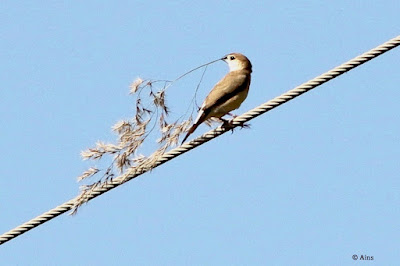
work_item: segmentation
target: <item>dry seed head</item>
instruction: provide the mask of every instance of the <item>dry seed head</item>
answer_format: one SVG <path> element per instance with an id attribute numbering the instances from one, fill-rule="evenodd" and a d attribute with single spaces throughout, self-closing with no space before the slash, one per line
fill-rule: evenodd
<path id="1" fill-rule="evenodd" d="M 132 94 L 136 93 L 141 84 L 144 82 L 141 78 L 137 78 L 134 82 L 131 83 L 130 88 L 130 94 Z"/>
<path id="2" fill-rule="evenodd" d="M 89 169 L 82 173 L 82 175 L 77 178 L 77 181 L 81 181 L 82 180 L 90 177 L 94 175 L 99 172 L 99 169 L 98 169 L 94 167 L 90 167 Z"/>

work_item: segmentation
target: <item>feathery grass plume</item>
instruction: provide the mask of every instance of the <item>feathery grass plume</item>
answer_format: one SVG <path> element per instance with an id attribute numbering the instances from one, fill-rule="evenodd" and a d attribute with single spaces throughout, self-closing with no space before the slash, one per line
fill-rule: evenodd
<path id="1" fill-rule="evenodd" d="M 216 60 L 198 67 L 182 75 L 173 81 L 163 80 L 145 80 L 141 78 L 137 78 L 130 86 L 129 94 L 136 97 L 134 108 L 135 112 L 132 118 L 119 121 L 111 127 L 112 131 L 117 134 L 117 142 L 113 144 L 99 141 L 92 147 L 81 152 L 82 159 L 86 160 L 99 161 L 107 155 L 111 163 L 104 171 L 96 167 L 91 167 L 85 171 L 78 177 L 78 181 L 85 180 L 100 173 L 104 173 L 99 179 L 91 184 L 81 186 L 81 192 L 74 204 L 71 214 L 75 214 L 80 206 L 88 201 L 93 190 L 99 188 L 108 186 L 110 181 L 112 181 L 117 171 L 120 175 L 129 168 L 135 172 L 140 173 L 144 170 L 150 170 L 155 167 L 158 159 L 170 148 L 178 145 L 180 137 L 189 129 L 192 122 L 192 113 L 185 121 L 185 114 L 172 123 L 168 123 L 166 119 L 170 113 L 170 109 L 167 105 L 166 100 L 166 89 L 178 80 L 197 69 L 218 61 Z M 149 143 L 150 139 L 147 139 L 153 131 L 157 131 L 160 137 L 152 140 L 159 146 L 149 157 L 138 153 L 138 149 L 145 143 Z M 204 72 L 196 89 L 196 93 L 203 78 Z M 121 175 L 122 183 L 128 178 Z M 190 105 L 196 103 L 192 100 Z"/>
<path id="2" fill-rule="evenodd" d="M 130 86 L 130 94 L 132 94 L 136 93 L 139 88 L 140 85 L 144 82 L 141 78 L 137 78 Z"/>
<path id="3" fill-rule="evenodd" d="M 80 175 L 77 179 L 78 181 L 82 181 L 82 180 L 90 177 L 94 175 L 98 172 L 99 172 L 99 169 L 98 169 L 94 167 L 90 167 L 89 169 L 82 173 L 82 175 Z"/>

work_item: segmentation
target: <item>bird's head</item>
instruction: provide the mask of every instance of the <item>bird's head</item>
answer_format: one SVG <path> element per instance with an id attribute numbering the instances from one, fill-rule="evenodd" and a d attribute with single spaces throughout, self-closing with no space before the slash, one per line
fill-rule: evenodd
<path id="1" fill-rule="evenodd" d="M 252 69 L 252 65 L 250 61 L 247 57 L 242 54 L 238 53 L 232 53 L 227 55 L 222 58 L 221 59 L 227 63 L 230 69 L 230 71 L 243 70 L 249 70 L 251 73 Z"/>

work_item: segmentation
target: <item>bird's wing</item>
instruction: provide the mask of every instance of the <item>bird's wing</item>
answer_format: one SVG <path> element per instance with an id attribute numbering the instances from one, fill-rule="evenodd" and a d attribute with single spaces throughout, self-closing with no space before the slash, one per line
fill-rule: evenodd
<path id="1" fill-rule="evenodd" d="M 197 117 L 194 123 L 188 131 L 182 142 L 183 144 L 187 138 L 195 131 L 198 126 L 206 120 L 209 114 L 213 108 L 225 102 L 242 91 L 248 89 L 250 84 L 250 73 L 243 71 L 233 71 L 235 72 L 230 72 L 221 80 L 217 83 L 206 98 L 200 109 Z"/>
<path id="2" fill-rule="evenodd" d="M 245 72 L 237 71 L 233 71 L 235 72 L 230 72 L 222 79 L 217 83 L 206 98 L 203 104 L 201 109 L 205 111 L 210 109 L 217 105 L 218 105 L 226 101 L 238 93 L 248 88 L 250 81 L 250 77 L 249 73 Z"/>

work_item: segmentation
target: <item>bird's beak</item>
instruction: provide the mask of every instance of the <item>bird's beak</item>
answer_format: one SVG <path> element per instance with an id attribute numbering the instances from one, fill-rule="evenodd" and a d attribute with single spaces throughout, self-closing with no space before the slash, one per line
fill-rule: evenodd
<path id="1" fill-rule="evenodd" d="M 223 57 L 222 56 L 221 60 L 226 60 L 227 58 L 227 56 Z"/>

